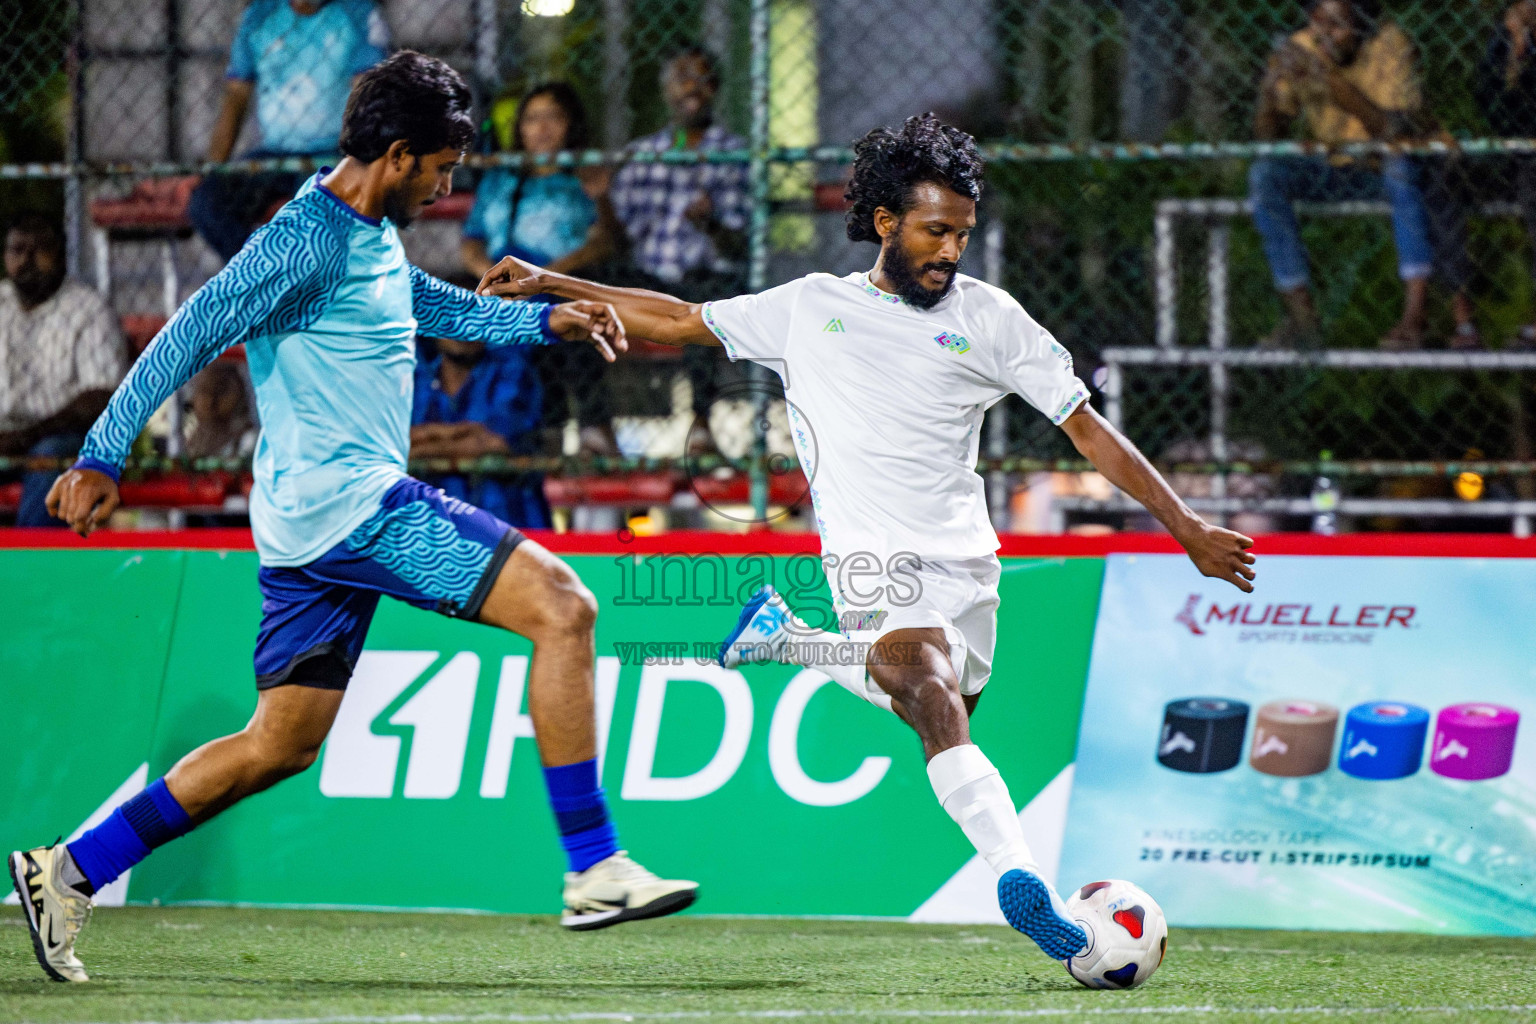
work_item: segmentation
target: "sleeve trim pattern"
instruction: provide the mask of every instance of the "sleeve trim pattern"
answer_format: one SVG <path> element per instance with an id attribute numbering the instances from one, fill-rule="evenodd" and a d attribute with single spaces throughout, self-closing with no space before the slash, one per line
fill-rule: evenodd
<path id="1" fill-rule="evenodd" d="M 717 337 L 722 343 L 731 361 L 738 361 L 741 357 L 724 330 L 717 322 L 713 313 L 713 302 L 705 302 L 702 307 L 702 317 L 706 325 Z"/>
<path id="2" fill-rule="evenodd" d="M 1051 418 L 1054 425 L 1059 426 L 1084 402 L 1089 398 L 1088 393 L 1085 387 L 1079 386 L 1060 408 Z"/>
<path id="3" fill-rule="evenodd" d="M 554 306 L 545 304 L 540 312 L 539 323 L 540 330 L 546 343 L 551 345 L 561 343 L 563 339 L 550 328 L 550 321 Z"/>
<path id="4" fill-rule="evenodd" d="M 79 457 L 72 468 L 79 470 L 88 470 L 98 472 L 108 476 L 116 483 L 120 483 L 121 470 L 118 466 L 95 458 L 87 457 Z"/>

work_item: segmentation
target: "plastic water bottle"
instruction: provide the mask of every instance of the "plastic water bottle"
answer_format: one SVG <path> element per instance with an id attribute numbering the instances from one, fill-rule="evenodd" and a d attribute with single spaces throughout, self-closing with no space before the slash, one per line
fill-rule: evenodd
<path id="1" fill-rule="evenodd" d="M 1310 495 L 1310 501 L 1314 513 L 1312 521 L 1312 532 L 1319 535 L 1332 536 L 1337 532 L 1337 512 L 1341 496 L 1338 487 L 1330 477 L 1320 475 L 1315 482 Z"/>

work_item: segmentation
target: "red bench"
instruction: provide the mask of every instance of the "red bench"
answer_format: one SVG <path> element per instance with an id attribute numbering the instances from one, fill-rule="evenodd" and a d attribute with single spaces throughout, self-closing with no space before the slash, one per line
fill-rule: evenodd
<path id="1" fill-rule="evenodd" d="M 744 505 L 750 502 L 750 479 L 742 473 L 722 481 L 704 477 L 691 482 L 677 474 L 659 473 L 605 477 L 589 476 L 545 479 L 544 488 L 549 503 L 556 507 L 638 507 L 671 505 L 675 497 L 691 487 L 705 503 Z M 122 482 L 120 491 L 124 508 L 163 508 L 212 512 L 222 511 L 227 498 L 250 494 L 251 476 L 215 470 L 207 473 L 170 472 Z M 803 475 L 797 472 L 770 476 L 770 504 L 785 506 L 805 501 L 809 488 Z M 21 499 L 22 483 L 16 481 L 0 485 L 0 512 L 15 513 Z"/>
<path id="2" fill-rule="evenodd" d="M 226 498 L 249 492 L 249 478 L 226 472 L 220 471 L 202 474 L 174 473 L 158 474 L 139 481 L 127 480 L 119 486 L 123 506 L 131 508 L 161 508 L 211 512 L 222 512 Z M 23 483 L 15 481 L 0 486 L 0 512 L 14 513 L 20 505 Z"/>

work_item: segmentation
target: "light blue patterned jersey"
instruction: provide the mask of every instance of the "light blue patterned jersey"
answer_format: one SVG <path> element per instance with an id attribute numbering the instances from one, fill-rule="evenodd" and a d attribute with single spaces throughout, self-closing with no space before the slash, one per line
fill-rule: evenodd
<path id="1" fill-rule="evenodd" d="M 181 307 L 136 363 L 88 435 L 79 465 L 116 475 L 143 424 L 168 396 L 226 349 L 244 342 L 263 429 L 254 456 L 251 521 L 262 565 L 303 566 L 340 542 L 378 509 L 381 496 L 406 473 L 416 333 L 496 344 L 537 344 L 547 342 L 547 306 L 478 296 L 429 276 L 407 261 L 394 224 L 361 216 L 318 183 L 328 171 L 323 169 L 214 277 Z"/>

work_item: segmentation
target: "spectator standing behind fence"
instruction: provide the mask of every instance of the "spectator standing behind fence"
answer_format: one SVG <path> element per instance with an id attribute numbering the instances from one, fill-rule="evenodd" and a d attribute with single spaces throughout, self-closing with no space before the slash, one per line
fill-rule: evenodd
<path id="1" fill-rule="evenodd" d="M 223 99 L 207 153 L 212 163 L 229 160 L 253 97 L 262 144 L 243 155 L 246 159 L 331 155 L 337 151 L 341 120 L 354 77 L 388 56 L 389 34 L 381 13 L 370 0 L 251 0 L 240 22 L 231 49 Z M 298 171 L 248 175 L 209 175 L 193 193 L 187 213 L 198 232 L 225 261 L 233 257 L 272 204 L 291 198 L 306 176 Z"/>
<path id="2" fill-rule="evenodd" d="M 192 400 L 184 453 L 191 459 L 217 458 L 232 459 L 248 457 L 254 452 L 257 436 L 252 397 L 242 364 L 233 360 L 219 359 L 210 364 L 191 380 Z"/>
<path id="3" fill-rule="evenodd" d="M 87 429 L 105 407 L 112 391 L 126 373 L 126 348 L 116 320 L 104 299 L 91 287 L 66 277 L 63 236 L 57 224 L 37 214 L 20 216 L 4 234 L 4 263 L 7 279 L 0 282 L 0 456 L 70 457 L 78 454 Z M 58 467 L 23 474 L 23 491 L 15 525 L 32 527 L 65 525 L 49 516 L 43 504 Z"/>
<path id="4" fill-rule="evenodd" d="M 488 347 L 480 343 L 438 338 L 428 343 L 418 339 L 418 360 L 415 373 L 409 452 L 411 458 L 478 458 L 482 456 L 533 454 L 541 418 L 542 395 L 538 377 L 526 354 L 517 346 Z M 513 478 L 459 475 L 435 476 L 423 473 L 417 475 L 450 495 L 494 514 L 515 527 L 548 528 L 551 520 L 540 474 L 524 474 Z"/>
<path id="5" fill-rule="evenodd" d="M 611 259 L 616 250 L 617 226 L 607 196 L 609 173 L 595 167 L 567 171 L 550 162 L 510 169 L 490 169 L 482 176 L 463 233 L 461 259 L 473 282 L 483 277 L 494 264 L 510 254 L 561 273 L 579 273 Z M 612 403 L 603 379 L 606 363 L 591 346 L 547 346 L 532 354 L 544 389 L 545 422 L 563 424 L 574 411 L 580 430 L 582 452 L 603 455 L 619 454 L 612 426 Z M 588 120 L 576 91 L 564 81 L 537 85 L 519 103 L 512 134 L 512 150 L 540 157 L 589 147 Z"/>
<path id="6" fill-rule="evenodd" d="M 700 301 L 745 290 L 746 229 L 750 215 L 749 173 L 744 163 L 670 164 L 659 162 L 630 162 L 615 174 L 611 195 L 614 210 L 630 243 L 630 273 L 617 275 L 613 283 L 668 292 L 688 301 Z M 699 47 L 686 47 L 664 64 L 660 81 L 671 120 L 667 128 L 631 142 L 630 151 L 657 153 L 681 150 L 711 152 L 746 149 L 746 141 L 714 122 L 714 104 L 721 82 L 714 57 Z M 681 355 L 692 385 L 695 425 L 686 443 L 691 454 L 714 447 L 708 428 L 709 411 L 719 390 L 720 350 L 690 345 Z"/>
<path id="7" fill-rule="evenodd" d="M 1447 286 L 1455 292 L 1454 311 L 1457 324 L 1452 346 L 1467 349 L 1480 348 L 1481 340 L 1470 292 L 1475 270 L 1468 247 L 1468 215 L 1481 202 L 1513 199 L 1519 207 L 1531 244 L 1536 247 L 1536 157 L 1526 153 L 1468 159 L 1456 157 L 1444 160 L 1430 194 L 1430 222 L 1440 270 Z M 1508 8 L 1500 22 L 1494 26 L 1474 79 L 1474 95 L 1495 136 L 1515 138 L 1536 138 L 1536 0 L 1522 0 Z M 1525 349 L 1536 348 L 1536 322 L 1520 327 L 1512 345 Z"/>
<path id="8" fill-rule="evenodd" d="M 1308 24 L 1279 45 L 1269 61 L 1260 89 L 1255 131 L 1260 140 L 1283 138 L 1299 118 L 1311 140 L 1327 144 L 1403 140 L 1422 135 L 1427 127 L 1413 44 L 1394 22 L 1379 19 L 1375 0 L 1308 0 Z M 1249 169 L 1255 223 L 1287 316 L 1280 327 L 1260 344 L 1276 347 L 1315 347 L 1320 339 L 1318 321 L 1310 291 L 1307 260 L 1293 205 L 1296 201 L 1385 200 L 1390 204 L 1399 268 L 1407 292 L 1402 319 L 1380 342 L 1385 349 L 1421 348 L 1424 333 L 1427 284 L 1434 265 L 1417 163 L 1410 157 L 1359 158 L 1339 156 L 1260 158 Z"/>

